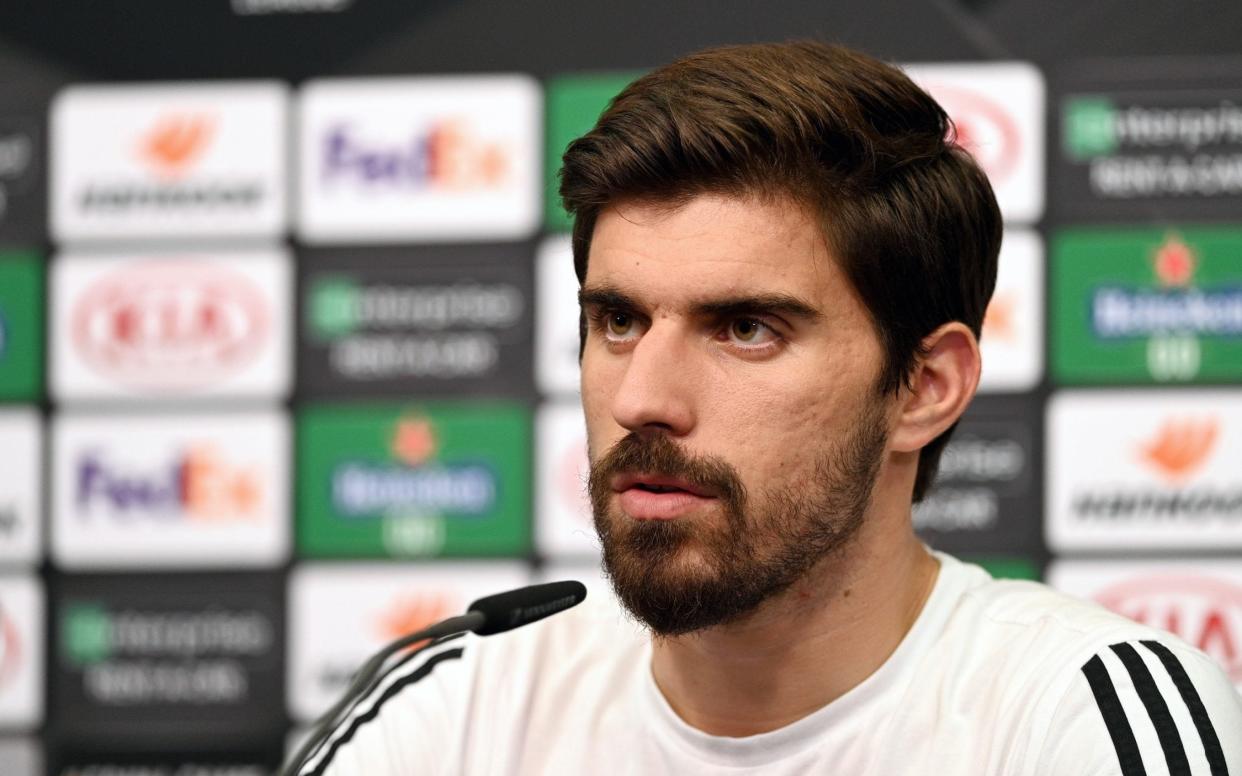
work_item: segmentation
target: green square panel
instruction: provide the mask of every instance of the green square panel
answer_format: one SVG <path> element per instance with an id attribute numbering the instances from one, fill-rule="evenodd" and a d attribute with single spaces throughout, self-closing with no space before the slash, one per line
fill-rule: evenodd
<path id="1" fill-rule="evenodd" d="M 1054 242 L 1050 284 L 1051 362 L 1054 379 L 1063 384 L 1235 382 L 1242 379 L 1242 229 L 1210 228 L 1164 229 L 1076 229 L 1060 233 Z"/>
<path id="2" fill-rule="evenodd" d="M 548 231 L 570 231 L 573 221 L 561 206 L 558 175 L 563 154 L 570 143 L 593 128 L 600 115 L 615 95 L 641 74 L 636 72 L 605 74 L 561 76 L 547 83 L 546 104 L 547 145 L 545 155 L 545 221 Z"/>
<path id="3" fill-rule="evenodd" d="M 399 405 L 314 405 L 299 411 L 297 422 L 297 542 L 299 553 L 307 557 L 395 558 L 400 557 L 523 556 L 530 551 L 530 410 L 514 403 L 474 403 Z"/>
<path id="4" fill-rule="evenodd" d="M 44 264 L 36 255 L 22 253 L 0 253 L 0 400 L 14 400 L 25 401 L 38 399 L 41 395 L 43 366 Z"/>

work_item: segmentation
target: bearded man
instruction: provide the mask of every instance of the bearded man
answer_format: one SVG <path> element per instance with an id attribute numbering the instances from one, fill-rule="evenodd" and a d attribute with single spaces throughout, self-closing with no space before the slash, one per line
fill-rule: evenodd
<path id="1" fill-rule="evenodd" d="M 630 85 L 564 157 L 561 194 L 575 220 L 573 242 L 582 314 L 582 391 L 591 463 L 589 489 L 607 574 L 625 613 L 600 601 L 500 637 L 440 641 L 385 675 L 309 762 L 302 773 L 347 776 L 414 774 L 935 774 L 969 775 L 1242 774 L 1242 704 L 1232 686 L 1208 657 L 1171 637 L 1030 583 L 992 581 L 983 570 L 924 547 L 911 528 L 911 507 L 926 493 L 949 435 L 976 391 L 980 370 L 978 336 L 995 280 L 1002 221 L 986 177 L 954 138 L 944 110 L 897 69 L 845 48 L 803 43 L 711 49 L 657 70 Z"/>

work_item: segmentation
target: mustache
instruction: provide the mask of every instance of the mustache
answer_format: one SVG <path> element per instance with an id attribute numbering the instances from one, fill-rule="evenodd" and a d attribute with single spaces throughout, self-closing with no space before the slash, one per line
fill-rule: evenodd
<path id="1" fill-rule="evenodd" d="M 641 436 L 632 432 L 621 439 L 600 459 L 591 463 L 588 486 L 593 499 L 604 499 L 611 490 L 611 481 L 615 476 L 626 473 L 640 473 L 673 477 L 713 493 L 720 499 L 739 511 L 746 499 L 746 490 L 736 469 L 725 461 L 714 456 L 696 456 L 688 454 L 664 434 Z"/>

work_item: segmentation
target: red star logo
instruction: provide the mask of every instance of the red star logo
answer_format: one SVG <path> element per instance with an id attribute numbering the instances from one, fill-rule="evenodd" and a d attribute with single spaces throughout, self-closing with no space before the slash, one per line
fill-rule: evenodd
<path id="1" fill-rule="evenodd" d="M 1154 259 L 1154 269 L 1157 277 L 1161 284 L 1168 287 L 1186 286 L 1190 284 L 1197 266 L 1197 260 L 1192 250 L 1177 235 L 1170 235 L 1161 247 L 1156 251 Z"/>
<path id="2" fill-rule="evenodd" d="M 425 418 L 412 417 L 403 419 L 397 423 L 391 445 L 391 451 L 394 457 L 412 467 L 416 467 L 422 464 L 436 452 L 437 443 L 433 428 Z"/>

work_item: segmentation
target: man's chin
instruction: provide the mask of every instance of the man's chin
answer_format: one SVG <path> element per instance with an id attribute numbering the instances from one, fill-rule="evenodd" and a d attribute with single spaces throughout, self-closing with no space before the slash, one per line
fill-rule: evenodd
<path id="1" fill-rule="evenodd" d="M 617 598 L 633 617 L 651 630 L 654 635 L 665 637 L 677 636 L 730 622 L 752 611 L 762 600 L 745 603 L 746 591 L 739 591 L 735 582 L 721 577 L 719 568 L 697 543 L 691 541 L 677 549 L 666 549 L 658 561 L 625 552 L 605 552 L 604 567 Z"/>
<path id="2" fill-rule="evenodd" d="M 724 625 L 742 618 L 756 609 L 761 601 L 742 608 L 718 586 L 698 580 L 647 579 L 638 585 L 618 584 L 614 577 L 613 587 L 617 597 L 630 615 L 649 629 L 654 636 L 670 638 Z"/>

